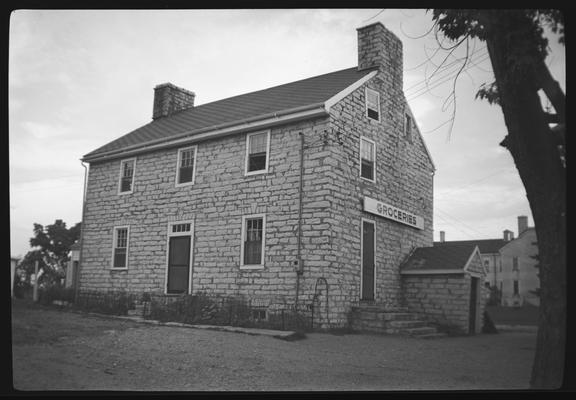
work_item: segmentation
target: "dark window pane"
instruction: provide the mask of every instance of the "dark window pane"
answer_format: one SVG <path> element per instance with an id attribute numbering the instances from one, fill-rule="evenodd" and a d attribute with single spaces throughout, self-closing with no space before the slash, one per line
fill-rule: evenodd
<path id="1" fill-rule="evenodd" d="M 362 159 L 361 168 L 361 176 L 364 178 L 372 180 L 374 179 L 373 167 L 373 163 L 369 161 Z"/>
<path id="2" fill-rule="evenodd" d="M 369 117 L 373 119 L 377 120 L 379 119 L 379 115 L 378 111 L 374 110 L 370 108 L 368 108 L 368 117 Z"/>
<path id="3" fill-rule="evenodd" d="M 183 183 L 192 182 L 193 171 L 193 167 L 191 166 L 189 167 L 181 167 L 179 171 L 179 182 L 177 183 Z"/>
<path id="4" fill-rule="evenodd" d="M 126 266 L 126 248 L 116 248 L 114 251 L 114 262 L 113 267 L 116 268 L 125 268 Z"/>
<path id="5" fill-rule="evenodd" d="M 265 152 L 263 153 L 257 153 L 249 155 L 248 172 L 263 170 L 266 168 L 266 154 Z"/>
<path id="6" fill-rule="evenodd" d="M 132 178 L 131 176 L 129 177 L 123 177 L 121 181 L 121 192 L 124 192 L 131 191 L 132 182 Z"/>
<path id="7" fill-rule="evenodd" d="M 261 251 L 262 241 L 245 241 L 244 258 L 244 265 L 257 265 L 261 264 Z"/>

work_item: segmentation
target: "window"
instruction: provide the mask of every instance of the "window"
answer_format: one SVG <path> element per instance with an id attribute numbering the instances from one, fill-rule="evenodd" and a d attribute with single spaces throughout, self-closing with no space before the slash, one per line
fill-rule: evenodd
<path id="1" fill-rule="evenodd" d="M 117 269 L 126 269 L 128 266 L 127 258 L 128 254 L 129 227 L 115 227 L 113 237 L 113 251 L 112 268 Z"/>
<path id="2" fill-rule="evenodd" d="M 177 169 L 176 186 L 180 186 L 189 185 L 194 183 L 194 178 L 196 154 L 196 146 L 187 148 L 179 149 L 178 154 Z"/>
<path id="3" fill-rule="evenodd" d="M 371 89 L 366 88 L 366 113 L 367 117 L 375 120 L 380 121 L 379 114 L 380 116 L 380 98 L 378 92 Z"/>
<path id="4" fill-rule="evenodd" d="M 122 194 L 131 193 L 133 189 L 133 184 L 135 164 L 135 159 L 131 159 L 129 160 L 125 160 L 121 161 L 120 181 L 119 186 L 119 193 Z"/>
<path id="5" fill-rule="evenodd" d="M 405 115 L 404 134 L 407 139 L 410 140 L 412 139 L 412 119 L 410 115 L 406 114 Z"/>
<path id="6" fill-rule="evenodd" d="M 242 238 L 241 255 L 241 267 L 248 268 L 262 268 L 264 265 L 264 249 L 265 227 L 265 217 L 262 213 L 261 215 L 244 216 L 243 219 Z"/>
<path id="7" fill-rule="evenodd" d="M 365 179 L 375 182 L 375 143 L 372 141 L 361 136 L 360 145 L 360 176 Z"/>
<path id="8" fill-rule="evenodd" d="M 516 280 L 513 281 L 514 289 L 514 295 L 518 295 L 519 293 L 519 282 Z"/>
<path id="9" fill-rule="evenodd" d="M 513 257 L 512 262 L 513 260 L 513 264 L 512 269 L 514 271 L 518 271 L 518 257 Z"/>
<path id="10" fill-rule="evenodd" d="M 264 132 L 254 133 L 247 135 L 247 141 L 246 148 L 247 146 L 246 163 L 246 175 L 265 173 L 268 169 L 268 163 L 269 141 L 270 131 Z"/>

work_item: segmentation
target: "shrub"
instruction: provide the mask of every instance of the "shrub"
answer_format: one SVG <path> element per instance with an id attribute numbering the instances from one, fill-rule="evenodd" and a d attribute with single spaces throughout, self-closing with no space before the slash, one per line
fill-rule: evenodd
<path id="1" fill-rule="evenodd" d="M 80 294 L 78 300 L 75 305 L 78 309 L 85 311 L 113 315 L 127 315 L 129 310 L 133 308 L 135 303 L 133 295 L 123 291 L 119 291 L 115 292 L 102 293 L 98 292 L 85 292 Z"/>
<path id="2" fill-rule="evenodd" d="M 50 305 L 56 300 L 69 302 L 70 303 L 74 301 L 74 289 L 64 287 L 60 285 L 52 285 L 45 288 L 39 289 L 38 298 L 39 302 L 44 305 Z"/>

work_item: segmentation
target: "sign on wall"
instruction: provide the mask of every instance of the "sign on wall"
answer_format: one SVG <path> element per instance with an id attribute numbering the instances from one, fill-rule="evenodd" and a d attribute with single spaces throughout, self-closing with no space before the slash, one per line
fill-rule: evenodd
<path id="1" fill-rule="evenodd" d="M 364 211 L 410 226 L 419 229 L 424 229 L 424 219 L 420 216 L 415 215 L 406 211 L 396 207 L 365 196 L 363 203 Z"/>

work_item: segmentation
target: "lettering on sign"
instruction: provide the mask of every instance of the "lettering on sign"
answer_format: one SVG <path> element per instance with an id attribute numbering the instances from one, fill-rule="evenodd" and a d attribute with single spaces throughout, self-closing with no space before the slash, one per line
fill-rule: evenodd
<path id="1" fill-rule="evenodd" d="M 420 216 L 415 215 L 411 213 L 396 207 L 365 196 L 363 202 L 364 211 L 389 219 L 419 229 L 424 229 L 424 219 Z"/>

